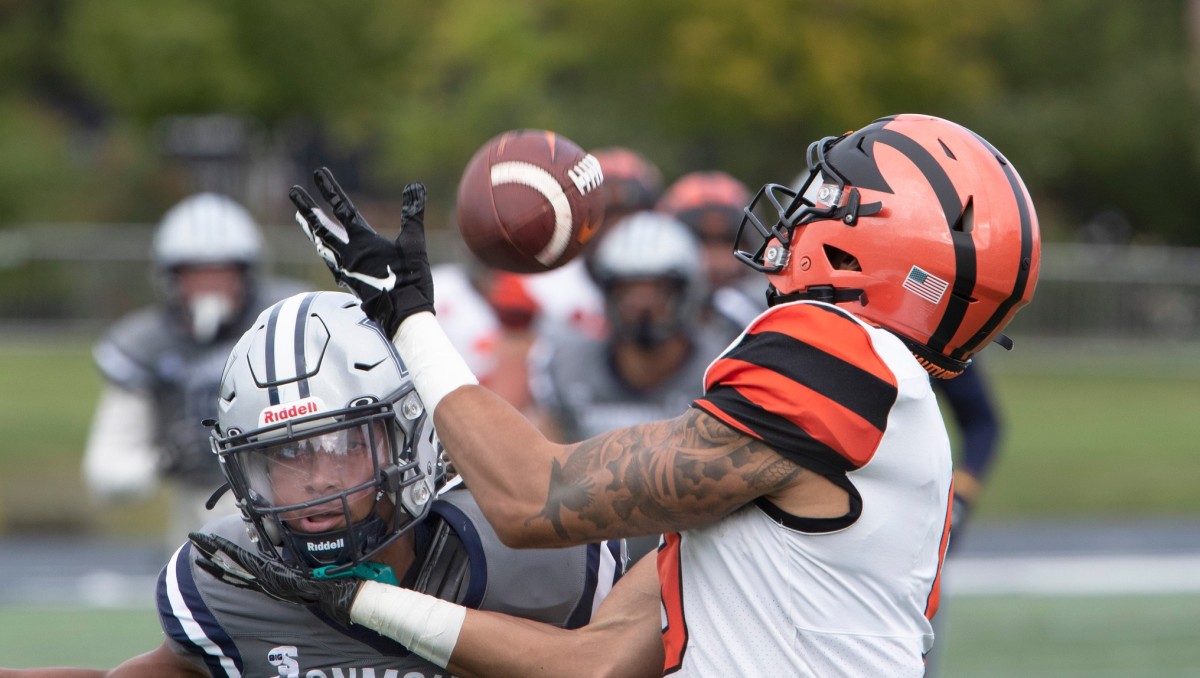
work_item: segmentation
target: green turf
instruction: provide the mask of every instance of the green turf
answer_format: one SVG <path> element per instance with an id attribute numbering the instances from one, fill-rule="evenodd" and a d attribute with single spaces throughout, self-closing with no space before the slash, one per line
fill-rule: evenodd
<path id="1" fill-rule="evenodd" d="M 960 678 L 1010 678 L 1014 676 L 1041 678 L 1180 678 L 1200 675 L 1200 647 L 1194 639 L 1200 625 L 1200 595 L 1121 596 L 1088 598 L 959 597 L 947 601 L 946 651 L 941 676 Z M 72 610 L 0 606 L 0 666 L 21 667 L 56 665 L 107 667 L 159 645 L 162 639 L 153 610 Z"/>
<path id="2" fill-rule="evenodd" d="M 1194 418 L 1200 410 L 1200 379 L 1185 379 L 1163 376 L 1014 373 L 1003 372 L 995 374 L 996 389 L 1007 425 L 1004 440 L 979 510 L 979 516 L 1104 515 L 1120 516 L 1186 513 L 1197 510 L 1195 483 L 1187 479 L 1200 478 L 1200 457 Z"/>
<path id="3" fill-rule="evenodd" d="M 0 607 L 0 666 L 18 668 L 40 666 L 75 666 L 93 668 L 109 668 L 128 658 L 155 648 L 164 641 L 156 615 L 152 609 L 79 609 Z"/>
<path id="4" fill-rule="evenodd" d="M 948 601 L 945 635 L 946 651 L 942 676 L 961 678 L 1053 677 L 1058 678 L 1177 678 L 1200 676 L 1200 645 L 1196 641 L 1196 631 L 1200 626 L 1200 594 L 1181 595 L 1127 596 L 1086 598 L 964 597 Z"/>
<path id="5" fill-rule="evenodd" d="M 135 534 L 161 530 L 164 521 L 165 501 L 161 492 L 144 502 L 102 509 L 90 502 L 81 479 L 80 464 L 101 378 L 91 358 L 91 341 L 79 338 L 51 339 L 0 339 L 0 436 L 0 530 L 75 531 L 83 530 Z"/>

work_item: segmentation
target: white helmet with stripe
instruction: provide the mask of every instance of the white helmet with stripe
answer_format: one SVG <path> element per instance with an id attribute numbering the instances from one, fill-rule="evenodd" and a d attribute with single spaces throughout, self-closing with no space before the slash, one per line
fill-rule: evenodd
<path id="1" fill-rule="evenodd" d="M 165 215 L 155 234 L 152 245 L 156 285 L 168 309 L 199 343 L 208 343 L 235 329 L 234 324 L 244 310 L 254 284 L 262 252 L 262 238 L 259 228 L 248 211 L 230 198 L 212 193 L 200 193 L 181 201 Z M 193 271 L 197 267 L 215 267 L 230 266 L 230 270 L 218 274 L 223 282 L 215 282 L 210 278 L 197 290 Z"/>
<path id="2" fill-rule="evenodd" d="M 264 310 L 231 352 L 223 374 L 212 446 L 262 553 L 309 573 L 339 573 L 353 570 L 426 517 L 445 473 L 435 445 L 425 427 L 427 416 L 407 370 L 390 341 L 366 318 L 356 297 L 336 291 L 295 295 Z"/>
<path id="3" fill-rule="evenodd" d="M 695 324 L 708 293 L 702 265 L 702 253 L 699 241 L 686 224 L 665 213 L 647 210 L 629 215 L 612 226 L 592 252 L 588 262 L 588 271 L 606 296 L 610 297 L 613 286 L 624 281 L 643 280 L 665 280 L 677 286 L 676 302 L 669 317 L 655 319 L 651 326 L 628 326 L 617 317 L 612 303 L 607 303 L 609 319 L 615 333 L 633 338 L 639 337 L 654 344 Z"/>
<path id="4" fill-rule="evenodd" d="M 249 212 L 242 206 L 228 197 L 213 193 L 200 193 L 184 199 L 167 212 L 156 231 L 152 246 L 153 255 L 156 266 L 163 269 L 192 264 L 240 263 L 249 266 L 257 265 L 262 255 L 262 239 L 259 227 Z"/>

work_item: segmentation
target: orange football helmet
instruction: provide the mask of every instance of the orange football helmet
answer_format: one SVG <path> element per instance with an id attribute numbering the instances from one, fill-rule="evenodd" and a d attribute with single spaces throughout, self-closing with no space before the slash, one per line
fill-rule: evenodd
<path id="1" fill-rule="evenodd" d="M 735 233 L 744 207 L 751 197 L 748 188 L 733 176 L 721 171 L 697 171 L 686 174 L 671 184 L 657 203 L 656 209 L 676 217 L 691 227 L 696 234 L 703 239 L 718 239 L 727 242 Z"/>
<path id="2" fill-rule="evenodd" d="M 1011 349 L 1012 342 L 1000 332 L 1033 296 L 1040 268 L 1040 233 L 1032 199 L 1012 164 L 984 139 L 960 125 L 932 116 L 907 114 L 879 119 L 859 131 L 814 142 L 808 148 L 808 171 L 797 188 L 766 184 L 745 210 L 735 246 L 735 257 L 769 275 L 771 304 L 807 298 L 834 303 L 900 336 L 932 375 L 946 379 L 961 373 L 970 363 L 971 356 L 993 340 Z"/>
<path id="3" fill-rule="evenodd" d="M 624 147 L 614 146 L 592 150 L 591 154 L 599 161 L 604 178 L 603 187 L 606 202 L 605 223 L 611 225 L 627 215 L 637 211 L 652 209 L 662 189 L 663 179 L 660 169 L 640 153 Z"/>

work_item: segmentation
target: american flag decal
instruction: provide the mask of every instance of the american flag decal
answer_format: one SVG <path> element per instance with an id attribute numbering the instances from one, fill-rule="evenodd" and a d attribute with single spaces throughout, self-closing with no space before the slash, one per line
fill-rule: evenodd
<path id="1" fill-rule="evenodd" d="M 939 278 L 914 265 L 903 283 L 903 287 L 933 304 L 938 304 L 948 287 L 948 282 Z"/>

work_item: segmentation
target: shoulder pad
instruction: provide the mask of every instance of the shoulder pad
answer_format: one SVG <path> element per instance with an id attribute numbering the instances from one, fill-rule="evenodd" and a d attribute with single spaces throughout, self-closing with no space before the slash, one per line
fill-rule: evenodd
<path id="1" fill-rule="evenodd" d="M 495 611 L 571 628 L 583 625 L 589 620 L 597 594 L 597 580 L 607 579 L 600 587 L 606 593 L 617 573 L 616 559 L 611 550 L 595 544 L 549 549 L 513 549 L 502 544 L 470 493 L 464 488 L 444 493 L 431 509 L 432 517 L 447 528 L 445 537 L 431 547 L 430 562 L 438 563 L 429 576 L 421 575 L 431 594 L 443 591 L 448 599 L 473 608 Z M 441 534 L 435 525 L 435 535 Z"/>
<path id="2" fill-rule="evenodd" d="M 114 324 L 97 343 L 92 353 L 99 369 L 106 378 L 129 389 L 142 390 L 149 388 L 154 380 L 154 366 L 162 353 L 180 342 L 177 334 L 172 331 L 167 316 L 157 308 L 148 308 L 133 313 Z"/>

